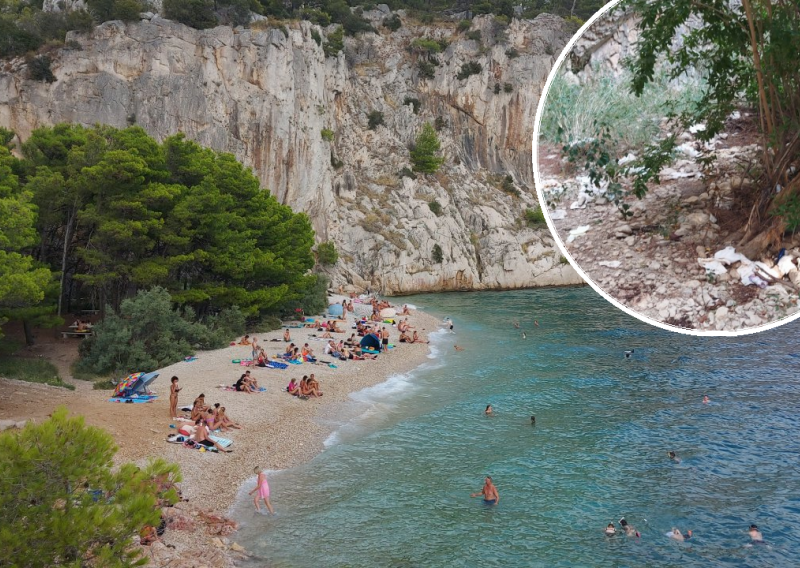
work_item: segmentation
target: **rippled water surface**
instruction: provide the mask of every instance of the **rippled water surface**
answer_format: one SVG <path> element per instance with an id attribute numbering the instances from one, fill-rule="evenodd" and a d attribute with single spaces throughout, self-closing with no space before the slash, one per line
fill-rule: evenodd
<path id="1" fill-rule="evenodd" d="M 358 566 L 394 567 L 467 566 L 800 566 L 800 443 L 797 432 L 800 403 L 800 325 L 796 322 L 776 330 L 742 338 L 693 338 L 647 326 L 612 307 L 588 288 L 494 293 L 475 293 L 416 296 L 411 301 L 455 322 L 455 334 L 434 334 L 436 358 L 420 370 L 359 394 L 341 413 L 361 416 L 338 430 L 327 450 L 306 466 L 270 475 L 276 518 L 254 516 L 250 499 L 243 498 L 235 513 L 244 526 L 236 539 L 257 556 L 252 565 L 285 567 Z M 502 497 L 499 506 L 488 508 L 468 494 L 480 490 L 484 475 L 492 475 Z M 624 516 L 641 531 L 641 538 L 605 538 L 602 528 Z M 663 536 L 673 527 L 694 530 L 694 539 L 680 544 Z M 757 523 L 769 544 L 749 547 L 748 524 Z M 684 460 L 674 465 L 665 454 L 674 449 Z M 489 402 L 497 414 L 491 418 L 481 414 Z M 636 349 L 630 360 L 623 357 L 626 349 Z M 467 348 L 455 353 L 454 342 Z M 700 402 L 706 393 L 712 403 Z"/>

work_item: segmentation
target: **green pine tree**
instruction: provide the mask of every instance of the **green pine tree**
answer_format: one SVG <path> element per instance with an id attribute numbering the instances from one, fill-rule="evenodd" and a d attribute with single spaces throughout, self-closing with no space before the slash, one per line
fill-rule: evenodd
<path id="1" fill-rule="evenodd" d="M 0 434 L 0 556 L 11 565 L 32 568 L 59 566 L 129 567 L 144 564 L 140 551 L 131 545 L 132 537 L 146 525 L 158 526 L 160 518 L 158 502 L 174 503 L 178 499 L 174 489 L 163 489 L 180 480 L 178 466 L 158 459 L 142 469 L 128 462 L 113 472 L 113 456 L 117 449 L 110 435 L 101 429 L 85 425 L 83 417 L 68 417 L 66 408 L 61 407 L 54 412 L 51 418 L 39 424 L 30 423 L 20 431 L 8 431 Z"/>
<path id="2" fill-rule="evenodd" d="M 441 146 L 435 130 L 430 123 L 425 123 L 422 130 L 418 136 L 414 145 L 410 152 L 414 172 L 427 173 L 435 173 L 443 163 L 445 159 L 435 156 Z"/>

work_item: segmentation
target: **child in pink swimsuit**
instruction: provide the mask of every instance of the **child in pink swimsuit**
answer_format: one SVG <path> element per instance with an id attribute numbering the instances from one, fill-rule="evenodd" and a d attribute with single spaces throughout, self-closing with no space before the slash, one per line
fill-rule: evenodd
<path id="1" fill-rule="evenodd" d="M 254 499 L 255 508 L 257 512 L 261 512 L 259 501 L 263 499 L 267 509 L 271 515 L 275 513 L 271 505 L 269 497 L 270 497 L 270 491 L 266 475 L 262 472 L 260 467 L 255 467 L 253 472 L 258 474 L 256 486 L 249 494 L 257 493 Z"/>

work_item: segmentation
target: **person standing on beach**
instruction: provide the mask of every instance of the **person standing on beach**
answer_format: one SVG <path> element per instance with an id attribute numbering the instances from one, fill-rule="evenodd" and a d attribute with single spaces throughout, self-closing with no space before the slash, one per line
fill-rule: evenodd
<path id="1" fill-rule="evenodd" d="M 266 475 L 261 470 L 258 466 L 254 468 L 254 473 L 258 474 L 256 486 L 249 494 L 250 495 L 257 492 L 256 496 L 254 497 L 254 501 L 256 512 L 261 512 L 259 501 L 263 499 L 267 509 L 271 515 L 275 513 L 271 505 L 269 497 L 270 497 L 270 490 Z"/>
<path id="2" fill-rule="evenodd" d="M 493 483 L 491 476 L 486 476 L 483 488 L 480 492 L 471 494 L 472 499 L 473 497 L 483 496 L 483 503 L 489 505 L 495 505 L 499 503 L 499 494 L 496 487 Z"/>
<path id="3" fill-rule="evenodd" d="M 177 413 L 178 393 L 181 390 L 178 386 L 178 380 L 179 380 L 177 376 L 173 376 L 171 380 L 170 393 L 170 419 L 177 417 Z"/>
<path id="4" fill-rule="evenodd" d="M 389 338 L 389 333 L 385 326 L 384 328 L 383 326 L 381 333 L 382 345 L 382 351 L 386 351 L 388 350 Z"/>
<path id="5" fill-rule="evenodd" d="M 251 345 L 252 347 L 252 353 L 251 358 L 254 362 L 257 358 L 259 350 L 260 349 L 258 345 L 258 339 L 254 337 L 253 336 Z"/>

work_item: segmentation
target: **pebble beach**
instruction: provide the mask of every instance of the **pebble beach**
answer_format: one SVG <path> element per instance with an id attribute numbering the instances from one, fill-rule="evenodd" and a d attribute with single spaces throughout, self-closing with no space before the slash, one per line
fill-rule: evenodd
<path id="1" fill-rule="evenodd" d="M 183 475 L 181 486 L 184 497 L 197 506 L 223 513 L 229 509 L 242 483 L 252 476 L 256 466 L 266 470 L 287 469 L 308 461 L 324 449 L 324 442 L 334 427 L 319 419 L 333 411 L 336 406 L 348 400 L 350 394 L 382 382 L 393 375 L 409 371 L 427 361 L 429 348 L 425 343 L 399 344 L 397 327 L 385 324 L 396 347 L 374 360 L 335 361 L 321 354 L 325 343 L 312 335 L 322 335 L 314 328 L 290 328 L 291 340 L 300 347 L 307 341 L 319 359 L 334 362 L 336 369 L 322 363 L 291 365 L 286 369 L 245 367 L 231 361 L 250 357 L 250 347 L 237 344 L 221 349 L 196 353 L 197 360 L 177 363 L 159 370 L 160 376 L 154 386 L 160 396 L 152 406 L 163 410 L 163 420 L 154 425 L 163 441 L 151 454 L 179 464 Z M 241 430 L 230 430 L 219 435 L 233 440 L 232 453 L 202 452 L 164 441 L 169 433 L 176 433 L 167 425 L 181 423 L 169 420 L 169 378 L 178 375 L 180 385 L 179 406 L 190 406 L 199 394 L 204 393 L 207 404 L 220 403 L 233 421 L 243 426 Z M 304 400 L 288 395 L 284 389 L 292 377 L 299 379 L 311 373 L 315 374 L 320 384 L 323 397 Z M 266 391 L 253 394 L 224 390 L 218 386 L 233 384 L 247 368 Z M 264 333 L 253 333 L 271 358 L 286 348 L 282 329 Z M 412 311 L 407 320 L 425 338 L 439 327 L 439 320 L 419 311 Z M 340 325 L 347 333 L 333 334 L 336 340 L 345 339 L 353 333 L 354 315 L 348 313 L 346 323 Z"/>

